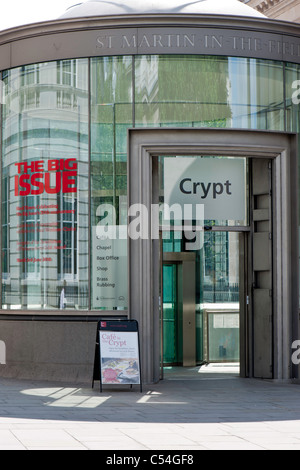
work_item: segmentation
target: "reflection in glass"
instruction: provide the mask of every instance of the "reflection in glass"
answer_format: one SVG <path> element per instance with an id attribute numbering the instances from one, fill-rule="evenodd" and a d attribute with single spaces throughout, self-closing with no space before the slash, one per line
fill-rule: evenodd
<path id="1" fill-rule="evenodd" d="M 286 72 L 286 111 L 287 131 L 292 132 L 300 133 L 300 65 L 294 64 L 286 64 L 285 70 Z M 298 138 L 299 153 L 298 151 L 300 157 L 300 140 Z M 300 165 L 298 169 L 300 175 Z M 299 299 L 299 306 L 300 304 L 300 297 Z"/>
<path id="2" fill-rule="evenodd" d="M 2 308 L 7 309 L 55 310 L 61 308 L 60 296 L 64 287 L 66 309 L 126 309 L 128 299 L 121 293 L 116 301 L 109 302 L 95 291 L 98 264 L 93 256 L 95 226 L 102 222 L 127 227 L 127 128 L 132 127 L 220 127 L 299 132 L 299 105 L 293 102 L 293 83 L 300 79 L 300 66 L 265 60 L 229 57 L 184 55 L 104 57 L 33 64 L 2 72 L 5 96 L 2 114 L 2 183 L 1 192 L 2 230 Z M 54 159 L 64 160 L 75 157 L 78 166 L 77 193 L 55 193 L 56 182 L 54 171 L 48 183 L 54 191 L 41 194 L 15 195 L 16 163 L 48 162 Z M 26 214 L 16 207 L 35 207 L 56 205 L 57 214 L 47 214 L 32 210 Z M 123 274 L 120 280 L 115 276 L 109 283 L 127 283 L 127 250 L 120 245 L 117 249 L 123 250 Z M 208 220 L 209 225 L 242 225 L 244 221 L 220 221 Z M 108 203 L 115 211 L 113 219 L 100 209 Z M 39 261 L 18 262 L 17 259 L 34 259 Z"/>
<path id="3" fill-rule="evenodd" d="M 196 322 L 196 363 L 201 364 L 207 362 L 239 362 L 239 311 L 240 307 L 239 288 L 239 234 L 235 232 L 216 232 L 201 232 L 201 242 L 199 247 L 192 250 L 195 254 L 195 282 L 196 308 L 195 312 Z M 182 352 L 183 332 L 182 325 L 183 319 L 182 284 L 178 262 L 163 262 L 162 270 L 163 326 L 163 360 L 165 365 L 181 365 L 183 359 Z M 162 231 L 162 243 L 163 253 L 187 252 L 187 244 L 183 234 L 175 230 L 170 233 Z"/>
<path id="4" fill-rule="evenodd" d="M 119 225 L 126 228 L 127 222 L 127 129 L 133 125 L 132 105 L 133 101 L 132 84 L 132 58 L 128 57 L 94 58 L 91 63 L 91 106 L 92 110 L 91 139 L 91 233 L 92 240 L 91 253 L 91 270 L 92 274 L 91 295 L 91 309 L 110 310 L 123 310 L 127 308 L 127 247 L 126 240 L 112 240 L 104 247 L 104 239 L 101 244 L 96 233 L 97 224 L 108 225 Z M 113 255 L 119 259 L 111 262 L 106 257 Z M 120 289 L 120 285 L 126 286 L 125 293 Z"/>
<path id="5" fill-rule="evenodd" d="M 2 308 L 7 309 L 61 309 L 60 297 L 63 290 L 65 296 L 64 309 L 88 309 L 88 239 L 87 235 L 88 213 L 88 60 L 69 60 L 21 67 L 4 73 L 5 91 L 5 105 L 3 109 L 3 155 L 2 172 L 4 179 L 2 190 L 2 227 L 4 235 L 2 239 Z"/>
<path id="6" fill-rule="evenodd" d="M 252 59 L 211 56 L 142 56 L 136 58 L 135 99 L 136 126 L 218 127 L 280 130 L 284 130 L 284 111 L 283 66 L 282 62 L 276 62 Z"/>

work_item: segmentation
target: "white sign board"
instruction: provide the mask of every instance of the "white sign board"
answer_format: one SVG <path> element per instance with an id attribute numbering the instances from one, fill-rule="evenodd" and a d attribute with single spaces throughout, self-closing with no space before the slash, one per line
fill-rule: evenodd
<path id="1" fill-rule="evenodd" d="M 139 356 L 138 333 L 137 331 L 119 331 L 99 330 L 100 340 L 101 362 L 101 380 L 102 384 L 140 384 L 140 371 Z"/>
<path id="2" fill-rule="evenodd" d="M 95 226 L 92 232 L 93 236 L 92 243 L 92 302 L 93 308 L 104 308 L 108 309 L 121 308 L 127 308 L 128 304 L 127 283 L 127 226 L 109 226 L 106 234 L 103 229 Z"/>
<path id="3" fill-rule="evenodd" d="M 185 205 L 204 205 L 204 220 L 246 220 L 246 158 L 220 157 L 166 157 L 164 160 L 164 203 L 170 205 L 179 204 L 183 209 Z"/>

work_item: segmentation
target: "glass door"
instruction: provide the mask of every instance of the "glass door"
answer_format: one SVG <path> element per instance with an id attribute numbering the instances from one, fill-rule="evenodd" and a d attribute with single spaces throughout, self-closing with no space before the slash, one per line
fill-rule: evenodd
<path id="1" fill-rule="evenodd" d="M 199 232 L 200 244 L 197 249 L 186 251 L 186 239 L 178 231 L 168 232 L 161 231 L 161 243 L 162 305 L 161 314 L 162 344 L 161 348 L 162 360 L 162 367 L 186 366 L 193 367 L 208 364 L 223 364 L 234 363 L 238 370 L 240 359 L 240 317 L 241 295 L 244 289 L 240 290 L 240 258 L 241 254 L 240 245 L 240 234 L 238 230 L 231 231 L 216 228 Z"/>
<path id="2" fill-rule="evenodd" d="M 239 363 L 240 357 L 240 323 L 239 319 L 240 313 L 240 286 L 239 263 L 240 254 L 239 241 L 239 232 L 219 232 L 212 231 L 204 233 L 203 260 L 200 268 L 202 283 L 202 302 L 200 308 L 203 313 L 204 331 L 205 329 L 203 358 L 206 363 L 221 363 L 230 362 Z"/>
<path id="3" fill-rule="evenodd" d="M 163 264 L 163 361 L 164 365 L 178 365 L 182 360 L 182 345 L 179 341 L 180 316 L 178 297 L 178 269 L 179 265 L 177 263 L 165 262 Z"/>

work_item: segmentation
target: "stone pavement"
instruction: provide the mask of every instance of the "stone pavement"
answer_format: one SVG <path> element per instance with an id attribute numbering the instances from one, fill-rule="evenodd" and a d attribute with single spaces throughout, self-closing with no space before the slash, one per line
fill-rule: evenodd
<path id="1" fill-rule="evenodd" d="M 97 382 L 94 389 L 86 385 L 81 387 L 65 384 L 0 379 L 0 449 L 15 450 L 30 449 L 94 450 L 98 449 L 111 450 L 238 450 L 291 449 L 300 450 L 300 385 L 276 383 L 269 381 L 241 379 L 236 374 L 236 369 L 229 367 L 219 371 L 215 365 L 198 369 L 179 369 L 172 373 L 166 369 L 166 380 L 152 386 L 145 386 L 142 394 L 138 388 L 105 388 L 101 395 Z"/>

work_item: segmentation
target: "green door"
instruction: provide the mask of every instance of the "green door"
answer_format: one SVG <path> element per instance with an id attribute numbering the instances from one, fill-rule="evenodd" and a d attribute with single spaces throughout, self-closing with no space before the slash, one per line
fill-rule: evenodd
<path id="1" fill-rule="evenodd" d="M 164 281 L 163 286 L 163 361 L 165 365 L 177 365 L 180 361 L 180 356 L 182 361 L 182 343 L 180 348 L 178 337 L 179 320 L 178 297 L 178 264 L 165 264 L 163 266 L 163 277 Z"/>

